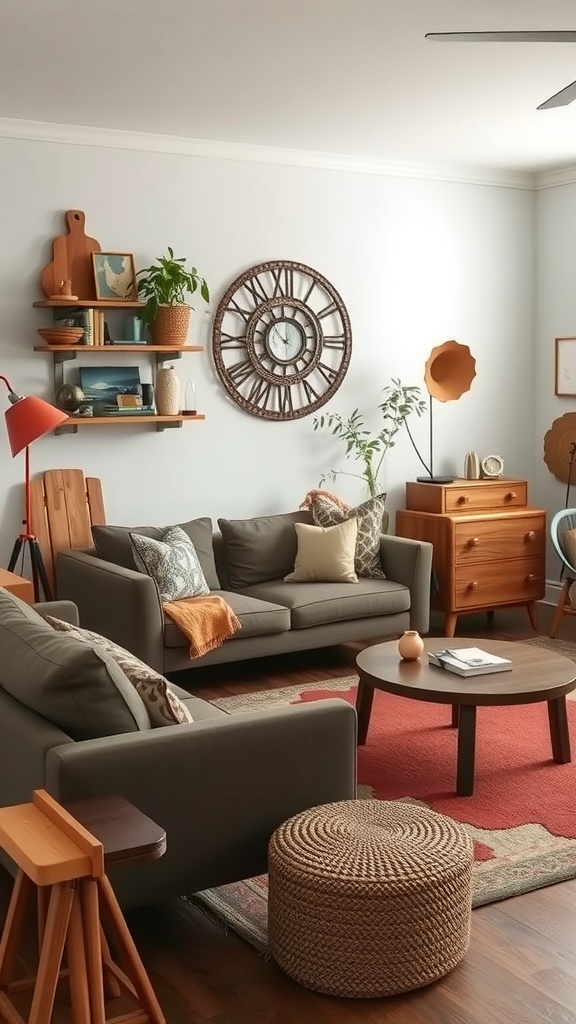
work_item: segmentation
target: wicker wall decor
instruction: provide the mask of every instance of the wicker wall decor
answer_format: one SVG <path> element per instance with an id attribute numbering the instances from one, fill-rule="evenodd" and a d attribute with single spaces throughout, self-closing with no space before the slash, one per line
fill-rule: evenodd
<path id="1" fill-rule="evenodd" d="M 332 397 L 343 382 L 351 358 L 352 338 L 349 317 L 341 297 L 332 284 L 316 270 L 303 264 L 287 260 L 273 260 L 255 266 L 238 277 L 230 286 L 219 303 L 213 326 L 212 347 L 215 369 L 229 396 L 246 412 L 266 419 L 293 420 L 313 413 Z"/>

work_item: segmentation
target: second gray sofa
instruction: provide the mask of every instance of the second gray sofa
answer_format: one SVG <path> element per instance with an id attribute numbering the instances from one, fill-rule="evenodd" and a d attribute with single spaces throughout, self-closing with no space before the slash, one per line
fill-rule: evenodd
<path id="1" fill-rule="evenodd" d="M 295 522 L 312 523 L 311 513 L 300 511 L 287 514 L 243 520 L 219 520 L 222 532 L 213 532 L 211 519 L 203 518 L 180 524 L 193 541 L 210 591 L 222 595 L 241 621 L 242 630 L 216 650 L 191 661 L 186 638 L 164 614 L 154 580 L 136 569 L 129 536 L 130 531 L 161 537 L 164 528 L 102 526 L 93 528 L 95 548 L 89 551 L 69 551 L 58 555 L 56 566 L 58 598 L 73 600 L 79 610 L 81 624 L 115 640 L 161 673 L 365 640 L 394 638 L 407 629 L 428 632 L 432 547 L 429 543 L 381 534 L 380 559 L 386 579 L 359 579 L 358 583 L 293 583 L 282 578 L 293 570 L 297 547 Z"/>

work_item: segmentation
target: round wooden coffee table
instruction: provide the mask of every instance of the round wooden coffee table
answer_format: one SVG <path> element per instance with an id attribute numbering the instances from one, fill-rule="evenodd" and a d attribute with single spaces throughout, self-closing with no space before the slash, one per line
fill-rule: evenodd
<path id="1" fill-rule="evenodd" d="M 576 662 L 544 648 L 523 643 L 458 637 L 425 639 L 425 651 L 419 660 L 410 662 L 400 660 L 396 640 L 366 648 L 356 657 L 359 679 L 356 707 L 358 718 L 358 744 L 363 745 L 366 741 L 375 689 L 421 701 L 452 705 L 452 725 L 458 728 L 456 791 L 461 796 L 472 795 L 474 780 L 476 710 L 478 706 L 497 706 L 547 702 L 553 759 L 558 763 L 569 763 L 571 756 L 565 695 L 576 688 Z M 478 647 L 487 652 L 512 660 L 514 668 L 510 671 L 463 677 L 428 664 L 427 652 L 448 648 Z"/>

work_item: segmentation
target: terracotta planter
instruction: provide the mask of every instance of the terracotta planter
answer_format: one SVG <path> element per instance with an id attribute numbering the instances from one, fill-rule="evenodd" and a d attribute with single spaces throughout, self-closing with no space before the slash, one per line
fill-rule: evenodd
<path id="1" fill-rule="evenodd" d="M 150 326 L 150 331 L 153 344 L 174 347 L 180 347 L 185 345 L 187 340 L 191 311 L 191 306 L 160 306 L 156 318 Z"/>

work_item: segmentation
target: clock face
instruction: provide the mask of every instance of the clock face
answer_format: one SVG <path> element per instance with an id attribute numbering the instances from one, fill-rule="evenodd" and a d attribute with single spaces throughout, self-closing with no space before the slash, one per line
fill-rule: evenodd
<path id="1" fill-rule="evenodd" d="M 482 459 L 481 463 L 483 475 L 486 477 L 492 478 L 501 476 L 503 472 L 503 461 L 502 457 L 495 455 L 489 455 Z"/>
<path id="2" fill-rule="evenodd" d="M 350 361 L 352 342 L 349 318 L 341 298 L 330 282 L 310 267 L 290 261 L 268 261 L 250 269 L 234 281 L 219 303 L 213 327 L 213 354 L 216 371 L 231 398 L 249 413 L 268 419 L 287 420 L 299 418 L 314 412 L 332 397 L 344 379 Z"/>

